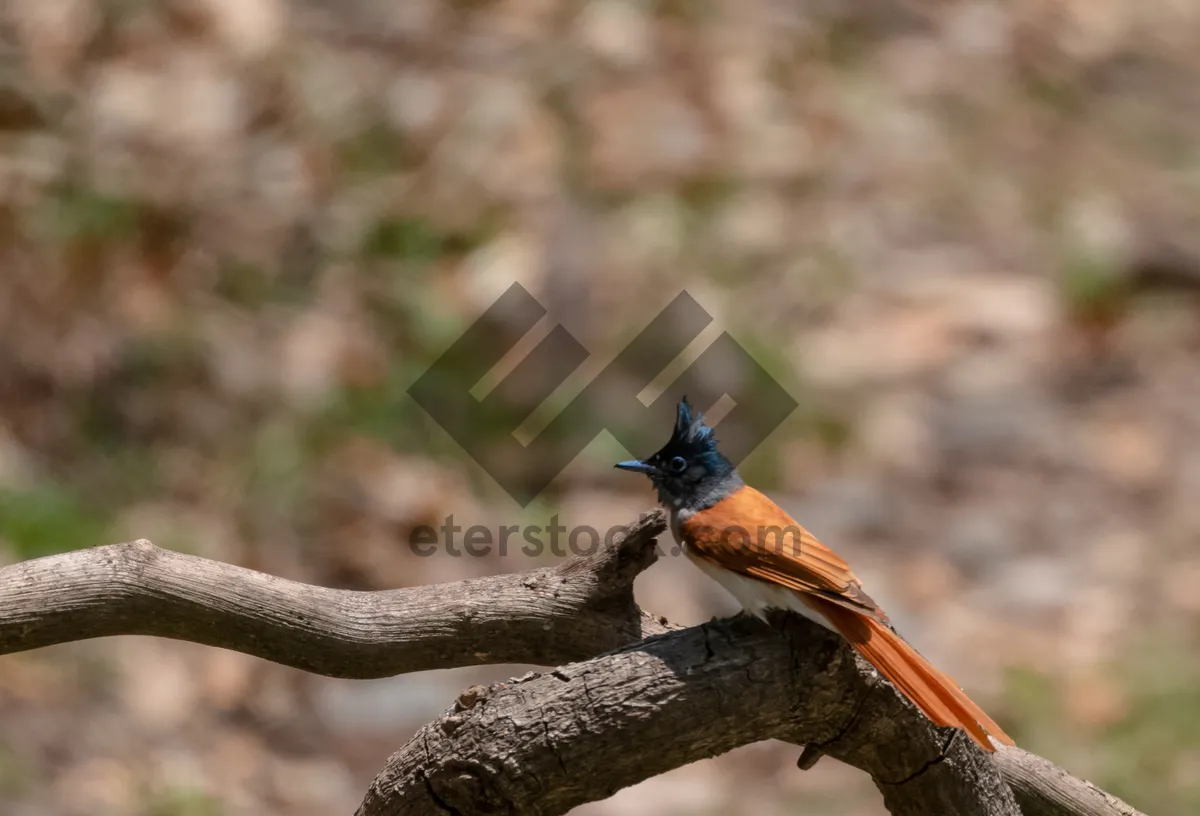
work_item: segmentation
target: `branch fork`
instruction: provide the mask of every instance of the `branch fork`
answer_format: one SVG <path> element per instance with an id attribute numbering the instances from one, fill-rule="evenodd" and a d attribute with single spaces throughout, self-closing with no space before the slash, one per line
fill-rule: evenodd
<path id="1" fill-rule="evenodd" d="M 804 746 L 797 765 L 805 770 L 826 754 L 868 772 L 895 816 L 937 813 L 994 816 L 1142 816 L 1134 808 L 1043 759 L 1017 748 L 1002 748 L 990 757 L 952 730 L 936 728 L 833 634 L 793 615 L 766 624 L 744 615 L 681 629 L 638 608 L 632 582 L 657 559 L 656 537 L 665 532 L 665 516 L 658 510 L 631 523 L 607 546 L 558 566 L 431 586 L 371 592 L 337 590 L 293 582 L 252 570 L 157 548 L 147 540 L 78 550 L 0 568 L 0 655 L 108 635 L 156 635 L 231 649 L 318 674 L 351 679 L 482 664 L 523 663 L 557 668 L 487 687 L 472 686 L 387 761 L 357 810 L 358 816 L 510 813 L 559 814 L 670 769 L 770 737 Z"/>

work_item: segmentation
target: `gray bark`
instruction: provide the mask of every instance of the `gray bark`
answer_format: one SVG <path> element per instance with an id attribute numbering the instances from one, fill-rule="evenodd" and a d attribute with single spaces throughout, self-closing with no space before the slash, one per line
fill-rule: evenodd
<path id="1" fill-rule="evenodd" d="M 688 762 L 770 737 L 805 745 L 804 768 L 823 753 L 869 772 L 893 815 L 941 813 L 1042 816 L 1141 816 L 1133 808 L 1041 758 L 1015 748 L 989 756 L 956 731 L 935 728 L 838 638 L 803 619 L 783 615 L 769 626 L 744 616 L 680 630 L 641 611 L 633 601 L 632 580 L 656 558 L 655 537 L 664 531 L 663 516 L 656 512 L 629 526 L 610 548 L 556 567 L 441 585 L 375 592 L 341 591 L 307 585 L 206 559 L 160 550 L 145 540 L 66 553 L 0 568 L 0 654 L 97 637 L 126 634 L 157 635 L 232 649 L 305 670 L 335 677 L 368 678 L 463 665 L 522 663 L 561 667 L 486 689 L 468 689 L 447 714 L 420 730 L 376 778 L 359 809 L 359 816 L 422 814 L 559 813 Z"/>

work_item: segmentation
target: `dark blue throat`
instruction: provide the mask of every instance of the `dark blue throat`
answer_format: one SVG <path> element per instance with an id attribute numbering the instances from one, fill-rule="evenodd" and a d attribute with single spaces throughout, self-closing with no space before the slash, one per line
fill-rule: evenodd
<path id="1" fill-rule="evenodd" d="M 655 485 L 659 500 L 664 506 L 694 512 L 710 508 L 745 485 L 737 472 L 730 463 L 728 470 L 714 471 L 693 482 L 681 483 L 677 480 L 655 480 Z"/>

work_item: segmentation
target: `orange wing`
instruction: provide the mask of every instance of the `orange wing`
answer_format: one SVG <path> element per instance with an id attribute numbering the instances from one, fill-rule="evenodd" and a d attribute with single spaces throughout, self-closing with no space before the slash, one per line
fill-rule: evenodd
<path id="1" fill-rule="evenodd" d="M 863 590 L 860 582 L 845 562 L 764 495 L 747 485 L 713 507 L 693 514 L 685 523 L 684 535 L 690 553 L 724 569 L 789 588 L 799 594 L 804 603 L 830 623 L 873 666 L 936 725 L 962 728 L 984 751 L 996 750 L 987 735 L 1008 746 L 1015 743 L 974 703 L 949 676 L 936 669 L 894 631 L 885 613 Z"/>
<path id="2" fill-rule="evenodd" d="M 846 562 L 800 525 L 765 495 L 746 485 L 715 506 L 693 514 L 686 522 L 687 544 L 690 552 L 728 570 L 783 586 L 799 592 L 816 595 L 860 614 L 866 614 L 887 623 L 887 616 L 866 593 Z"/>

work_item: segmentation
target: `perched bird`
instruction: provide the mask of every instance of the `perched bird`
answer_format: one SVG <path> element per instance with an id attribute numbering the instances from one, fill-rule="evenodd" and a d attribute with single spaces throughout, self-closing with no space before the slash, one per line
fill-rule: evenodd
<path id="1" fill-rule="evenodd" d="M 747 612 L 765 620 L 768 608 L 794 611 L 839 634 L 936 725 L 962 728 L 984 751 L 996 750 L 990 738 L 1009 746 L 1014 742 L 946 675 L 935 668 L 896 632 L 883 610 L 868 596 L 847 564 L 762 493 L 745 484 L 732 463 L 719 452 L 712 430 L 683 398 L 679 404 L 673 435 L 664 447 L 648 459 L 620 462 L 615 467 L 647 475 L 657 490 L 659 500 L 669 512 L 672 532 L 686 554 L 700 569 L 731 593 Z"/>

